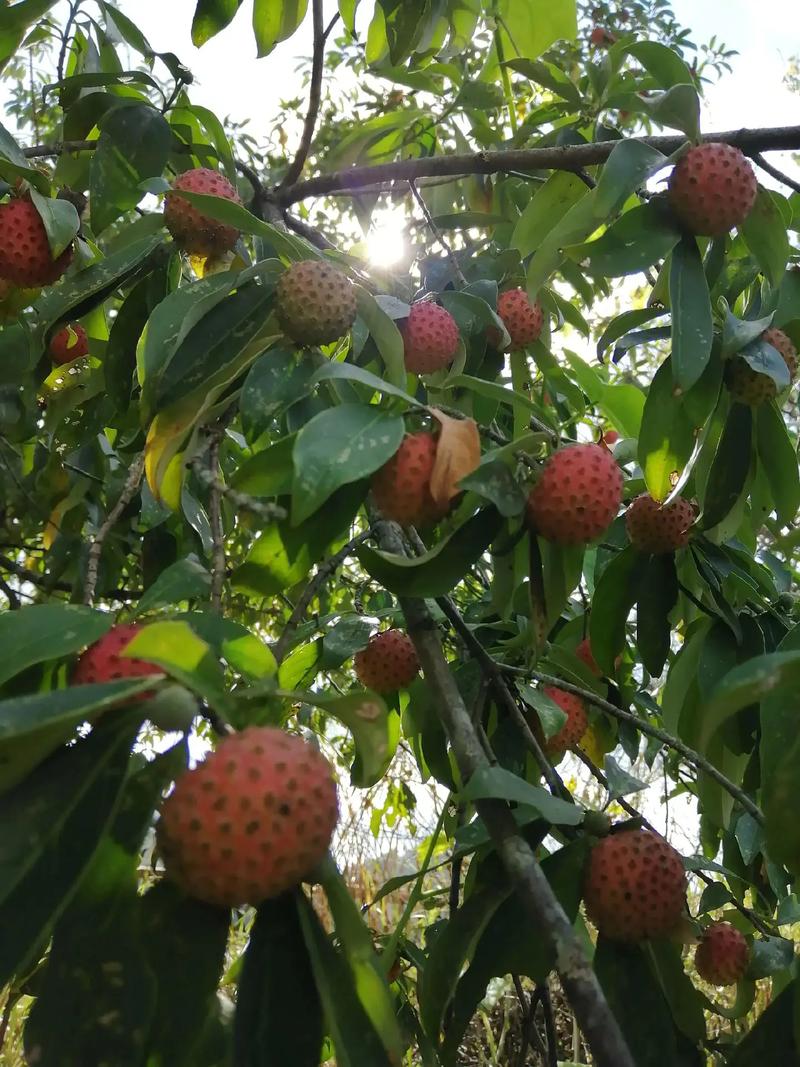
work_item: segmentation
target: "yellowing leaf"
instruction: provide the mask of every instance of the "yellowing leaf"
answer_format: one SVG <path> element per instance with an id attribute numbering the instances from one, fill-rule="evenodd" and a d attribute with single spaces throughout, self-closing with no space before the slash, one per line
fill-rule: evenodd
<path id="1" fill-rule="evenodd" d="M 477 425 L 473 419 L 453 419 L 437 409 L 431 409 L 431 413 L 440 424 L 440 429 L 435 462 L 430 481 L 430 493 L 436 503 L 443 506 L 460 493 L 459 481 L 478 467 L 480 460 L 480 440 Z"/>

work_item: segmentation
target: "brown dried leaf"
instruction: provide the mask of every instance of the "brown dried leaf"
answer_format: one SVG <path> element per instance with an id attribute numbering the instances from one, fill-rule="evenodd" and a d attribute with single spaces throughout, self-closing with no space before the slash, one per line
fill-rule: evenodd
<path id="1" fill-rule="evenodd" d="M 436 458 L 430 481 L 430 493 L 437 505 L 444 507 L 461 492 L 458 484 L 460 480 L 477 468 L 480 461 L 480 439 L 476 422 L 471 419 L 457 419 L 449 417 L 437 409 L 433 408 L 429 411 L 440 424 Z"/>

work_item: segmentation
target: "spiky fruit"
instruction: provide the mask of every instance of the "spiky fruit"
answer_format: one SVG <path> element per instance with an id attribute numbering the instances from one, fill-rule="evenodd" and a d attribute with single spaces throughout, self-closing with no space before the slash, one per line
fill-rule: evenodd
<path id="1" fill-rule="evenodd" d="M 545 749 L 550 757 L 560 759 L 566 751 L 578 745 L 586 732 L 588 725 L 588 719 L 585 702 L 578 696 L 556 687 L 545 687 L 543 691 L 567 716 L 567 720 L 561 728 L 545 741 Z"/>
<path id="2" fill-rule="evenodd" d="M 697 235 L 718 236 L 741 224 L 752 209 L 758 189 L 755 173 L 748 160 L 738 148 L 722 143 L 705 143 L 690 149 L 675 166 L 669 179 L 668 192 L 670 203 L 678 219 L 689 232 Z"/>
<path id="3" fill-rule="evenodd" d="M 689 539 L 689 530 L 695 519 L 695 512 L 692 503 L 679 497 L 667 505 L 662 505 L 646 492 L 637 497 L 628 508 L 626 515 L 626 527 L 631 544 L 641 552 L 652 554 L 666 554 L 686 546 Z"/>
<path id="4" fill-rule="evenodd" d="M 72 684 L 93 684 L 122 679 L 141 677 L 162 673 L 161 668 L 151 663 L 137 658 L 127 657 L 121 654 L 143 627 L 137 624 L 118 624 L 80 655 L 72 676 Z M 152 695 L 149 691 L 144 694 L 137 695 L 136 700 L 148 699 Z"/>
<path id="5" fill-rule="evenodd" d="M 380 694 L 389 693 L 408 686 L 417 676 L 419 671 L 419 664 L 415 648 L 409 637 L 400 630 L 392 629 L 373 635 L 366 648 L 355 654 L 354 661 L 356 675 L 362 685 Z"/>
<path id="6" fill-rule="evenodd" d="M 329 764 L 317 750 L 302 739 L 272 727 L 251 727 L 225 738 L 205 761 L 179 778 L 172 793 L 163 803 L 156 834 L 167 875 L 193 897 L 222 908 L 257 903 L 286 891 L 308 877 L 327 852 L 338 818 L 336 787 Z"/>
<path id="7" fill-rule="evenodd" d="M 734 926 L 726 922 L 714 922 L 707 927 L 695 952 L 695 966 L 698 973 L 708 983 L 718 986 L 734 984 L 742 978 L 748 967 L 750 956 L 749 946 L 743 934 Z"/>
<path id="8" fill-rule="evenodd" d="M 402 329 L 404 344 L 405 365 L 408 371 L 419 374 L 432 373 L 450 365 L 453 361 L 458 350 L 459 334 L 455 320 L 447 310 L 429 301 L 422 301 L 412 305 L 407 319 Z"/>
<path id="9" fill-rule="evenodd" d="M 589 638 L 585 637 L 578 645 L 575 650 L 575 654 L 578 659 L 587 666 L 591 673 L 597 677 L 601 677 L 603 672 L 597 663 L 593 655 Z"/>
<path id="10" fill-rule="evenodd" d="M 20 287 L 37 288 L 55 283 L 67 269 L 73 257 L 73 245 L 69 245 L 57 258 L 53 258 L 44 224 L 32 201 L 26 198 L 10 199 L 0 206 L 0 277 Z"/>
<path id="11" fill-rule="evenodd" d="M 515 288 L 499 294 L 497 302 L 497 313 L 502 320 L 510 337 L 510 350 L 521 349 L 539 338 L 543 323 L 543 312 L 538 300 L 531 302 L 525 290 L 521 288 Z"/>
<path id="12" fill-rule="evenodd" d="M 50 342 L 49 349 L 52 360 L 57 364 L 63 365 L 88 354 L 89 349 L 87 335 L 85 330 L 79 323 L 70 323 L 55 334 Z"/>
<path id="13" fill-rule="evenodd" d="M 566 447 L 554 453 L 546 463 L 533 490 L 529 495 L 527 511 L 529 523 L 535 531 L 554 543 L 565 545 L 581 544 L 591 542 L 607 529 L 616 515 L 622 498 L 622 474 L 608 450 L 596 444 L 580 444 Z"/>
<path id="14" fill-rule="evenodd" d="M 277 285 L 276 312 L 280 325 L 289 338 L 301 345 L 322 345 L 337 341 L 349 330 L 356 318 L 357 307 L 355 290 L 349 278 L 330 262 L 319 260 L 305 260 L 293 264 L 281 277 Z"/>
<path id="15" fill-rule="evenodd" d="M 164 208 L 164 223 L 180 249 L 190 254 L 207 258 L 220 256 L 234 247 L 239 236 L 238 230 L 206 215 L 184 198 L 167 191 Z M 224 175 L 208 168 L 195 168 L 177 176 L 172 185 L 173 190 L 220 197 L 241 204 L 237 191 Z"/>
<path id="16" fill-rule="evenodd" d="M 634 829 L 619 832 L 603 838 L 593 847 L 584 879 L 584 897 L 588 914 L 602 935 L 613 940 L 631 942 L 671 936 L 683 920 L 686 890 L 686 877 L 681 857 L 662 837 L 648 830 Z"/>
<path id="17" fill-rule="evenodd" d="M 733 399 L 750 406 L 757 407 L 772 400 L 777 396 L 778 388 L 774 380 L 770 375 L 758 372 L 742 357 L 734 357 L 726 368 L 726 382 Z M 790 383 L 795 379 L 798 363 L 797 352 L 789 337 L 782 331 L 776 328 L 770 328 L 761 335 L 761 340 L 765 341 L 777 349 L 786 364 L 789 374 Z"/>
<path id="18" fill-rule="evenodd" d="M 436 458 L 437 439 L 428 431 L 421 431 L 406 436 L 394 456 L 372 476 L 371 487 L 375 502 L 385 518 L 393 520 L 405 526 L 426 526 L 436 522 L 446 514 L 448 509 L 437 504 L 430 492 L 430 482 Z"/>

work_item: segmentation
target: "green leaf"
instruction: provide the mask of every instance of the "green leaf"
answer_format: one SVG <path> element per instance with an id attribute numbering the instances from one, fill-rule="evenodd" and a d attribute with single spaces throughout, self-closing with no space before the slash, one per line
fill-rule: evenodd
<path id="1" fill-rule="evenodd" d="M 678 583 L 674 553 L 650 556 L 646 564 L 642 582 L 643 594 L 638 598 L 637 613 L 637 642 L 644 666 L 654 678 L 661 674 L 670 649 L 671 627 L 669 616 L 678 602 Z"/>
<path id="2" fill-rule="evenodd" d="M 292 492 L 292 523 L 296 526 L 313 514 L 339 487 L 366 478 L 389 460 L 399 448 L 405 432 L 404 420 L 401 415 L 392 415 L 375 406 L 366 406 L 346 403 L 319 413 L 303 426 L 297 436 L 293 453 L 294 473 Z"/>
<path id="3" fill-rule="evenodd" d="M 692 85 L 694 81 L 691 71 L 675 49 L 654 40 L 629 42 L 622 42 L 611 50 L 626 53 L 636 58 L 655 79 L 661 88 L 668 89 L 674 85 L 685 84 Z"/>
<path id="4" fill-rule="evenodd" d="M 561 730 L 567 721 L 567 715 L 542 689 L 526 684 L 522 684 L 517 686 L 519 692 L 526 704 L 534 708 L 541 725 L 545 738 L 549 739 Z"/>
<path id="5" fill-rule="evenodd" d="M 722 356 L 729 356 L 738 352 L 753 341 L 759 339 L 763 333 L 771 324 L 773 316 L 771 315 L 755 320 L 741 320 L 734 316 L 725 303 L 725 316 L 722 334 Z"/>
<path id="6" fill-rule="evenodd" d="M 500 460 L 491 460 L 482 464 L 474 471 L 461 480 L 459 484 L 462 489 L 472 491 L 493 503 L 503 517 L 513 517 L 521 514 L 525 508 L 526 497 L 508 466 Z"/>
<path id="7" fill-rule="evenodd" d="M 776 974 L 792 966 L 794 955 L 794 945 L 792 941 L 786 938 L 765 936 L 754 941 L 752 946 L 750 962 L 747 971 L 747 977 L 756 980 Z"/>
<path id="8" fill-rule="evenodd" d="M 264 1067 L 269 1062 L 295 1064 L 299 1067 L 315 1067 L 319 1064 L 323 1033 L 322 1008 L 298 913 L 300 889 L 266 901 L 260 905 L 251 931 L 239 981 L 235 1033 L 234 1067 Z M 302 1026 L 297 1025 L 297 1006 L 302 1004 Z"/>
<path id="9" fill-rule="evenodd" d="M 360 544 L 355 553 L 366 571 L 390 592 L 407 597 L 435 597 L 445 595 L 459 583 L 468 569 L 476 562 L 500 531 L 501 519 L 495 508 L 487 508 L 480 511 L 434 548 L 413 560 L 377 551 Z"/>
<path id="10" fill-rule="evenodd" d="M 632 328 L 665 314 L 664 309 L 657 307 L 648 307 L 623 312 L 613 318 L 603 332 L 597 344 L 597 355 L 600 360 L 605 352 L 612 343 L 629 332 Z"/>
<path id="11" fill-rule="evenodd" d="M 696 242 L 693 238 L 685 237 L 673 248 L 669 279 L 670 302 L 672 311 L 672 369 L 674 384 L 685 392 L 699 380 L 710 358 L 713 335 L 713 325 L 709 292 L 702 262 Z"/>
<path id="12" fill-rule="evenodd" d="M 711 529 L 723 520 L 732 510 L 744 489 L 748 478 L 752 456 L 753 414 L 751 408 L 735 402 L 730 410 L 711 465 L 702 504 L 701 524 L 703 529 Z"/>
<path id="13" fill-rule="evenodd" d="M 290 37 L 300 25 L 306 14 L 308 0 L 254 0 L 253 17 L 253 26 L 258 52 L 258 57 L 262 58 L 270 53 L 276 44 Z"/>
<path id="14" fill-rule="evenodd" d="M 122 653 L 126 657 L 139 658 L 156 664 L 172 677 L 208 702 L 212 707 L 225 714 L 229 702 L 224 683 L 222 668 L 207 643 L 197 636 L 186 622 L 180 621 L 153 622 L 142 627 Z"/>
<path id="15" fill-rule="evenodd" d="M 347 380 L 356 382 L 365 386 L 375 392 L 401 399 L 413 407 L 422 407 L 423 405 L 403 389 L 398 387 L 357 365 L 344 362 L 326 362 L 313 373 L 312 384 L 332 380 Z"/>
<path id="16" fill-rule="evenodd" d="M 359 999 L 354 977 L 345 958 L 335 950 L 307 898 L 298 891 L 294 896 L 303 936 L 317 991 L 325 1012 L 325 1016 L 336 1051 L 336 1061 L 339 1067 L 387 1067 L 389 1061 L 382 1042 Z M 295 1018 L 293 1006 L 288 1018 Z"/>
<path id="17" fill-rule="evenodd" d="M 97 235 L 121 215 L 135 207 L 143 197 L 142 183 L 163 173 L 172 142 L 172 132 L 164 117 L 153 107 L 142 104 L 117 107 L 106 113 L 100 123 L 101 132 L 90 164 L 90 201 L 92 228 Z"/>
<path id="18" fill-rule="evenodd" d="M 383 698 L 371 691 L 358 691 L 334 696 L 313 692 L 294 695 L 308 703 L 322 708 L 345 725 L 353 735 L 356 751 L 351 773 L 352 785 L 363 788 L 374 785 L 382 779 L 395 754 L 399 738 L 399 722 L 396 715 L 390 713 Z"/>
<path id="19" fill-rule="evenodd" d="M 613 676 L 615 658 L 623 649 L 625 642 L 625 626 L 632 607 L 644 590 L 648 559 L 629 545 L 615 555 L 603 572 L 595 588 L 590 619 L 590 636 L 592 651 L 596 661 L 606 675 Z"/>
<path id="20" fill-rule="evenodd" d="M 768 694 L 777 693 L 788 687 L 796 687 L 800 682 L 800 651 L 781 651 L 753 657 L 730 670 L 715 688 L 704 710 L 702 728 L 703 750 L 708 741 L 724 722 L 742 708 L 757 703 Z"/>
<path id="21" fill-rule="evenodd" d="M 755 340 L 751 341 L 740 350 L 737 357 L 743 359 L 757 373 L 768 375 L 774 381 L 778 391 L 782 391 L 789 385 L 790 381 L 788 366 L 782 356 L 775 347 L 759 337 Z"/>
<path id="22" fill-rule="evenodd" d="M 796 446 L 774 401 L 761 406 L 756 412 L 756 443 L 762 467 L 768 481 L 778 519 L 784 525 L 791 523 L 800 508 L 800 476 Z"/>
<path id="23" fill-rule="evenodd" d="M 166 568 L 140 598 L 136 613 L 141 614 L 154 609 L 192 599 L 208 599 L 211 582 L 210 574 L 193 554 Z"/>
<path id="24" fill-rule="evenodd" d="M 520 408 L 541 416 L 541 408 L 532 402 L 528 397 L 505 386 L 498 382 L 491 382 L 465 374 L 456 374 L 447 379 L 448 388 L 458 389 L 465 388 L 477 394 L 507 405 Z"/>
<path id="25" fill-rule="evenodd" d="M 166 880 L 162 880 L 140 898 L 140 920 L 142 937 L 150 968 L 156 979 L 157 989 L 154 1017 L 148 1040 L 149 1067 L 190 1067 L 194 1063 L 193 1054 L 201 1037 L 199 1022 L 211 1012 L 216 1001 L 218 981 L 224 964 L 229 922 L 228 912 L 186 896 Z M 242 983 L 238 992 L 241 999 Z"/>
<path id="26" fill-rule="evenodd" d="M 571 41 L 577 36 L 577 16 L 575 0 L 554 0 L 537 6 L 534 14 L 514 0 L 500 0 L 496 9 L 502 20 L 499 30 L 506 46 L 506 54 L 532 60 L 536 59 L 558 40 Z"/>
<path id="27" fill-rule="evenodd" d="M 786 987 L 764 1011 L 748 1034 L 742 1039 L 729 1060 L 729 1067 L 764 1067 L 768 1064 L 789 1063 L 800 1056 L 800 1047 L 794 1022 L 796 1011 L 795 1004 L 798 986 L 796 979 Z"/>
<path id="28" fill-rule="evenodd" d="M 73 241 L 80 225 L 79 216 L 73 204 L 67 201 L 44 196 L 35 189 L 30 189 L 31 198 L 42 220 L 47 236 L 53 259 L 57 258 Z"/>
<path id="29" fill-rule="evenodd" d="M 555 171 L 535 193 L 527 204 L 514 229 L 510 240 L 511 247 L 518 249 L 522 257 L 527 257 L 536 250 L 551 230 L 568 211 L 585 196 L 586 186 L 576 175 L 566 171 Z"/>
<path id="30" fill-rule="evenodd" d="M 0 684 L 34 664 L 68 655 L 98 640 L 114 624 L 110 614 L 79 605 L 54 602 L 27 606 L 15 611 L 0 614 L 0 645 L 4 652 L 0 668 Z"/>
<path id="31" fill-rule="evenodd" d="M 584 193 L 581 199 L 574 203 L 553 228 L 549 230 L 534 253 L 527 269 L 527 290 L 530 297 L 534 298 L 541 287 L 558 268 L 563 260 L 566 246 L 586 240 L 597 227 L 598 222 L 594 207 L 594 190 Z"/>
<path id="32" fill-rule="evenodd" d="M 698 93 L 692 84 L 678 84 L 662 93 L 655 94 L 647 99 L 639 98 L 641 108 L 658 124 L 682 131 L 692 143 L 699 140 L 700 105 Z"/>
<path id="33" fill-rule="evenodd" d="M 271 426 L 274 418 L 284 410 L 303 398 L 310 392 L 315 371 L 314 361 L 308 352 L 279 344 L 272 347 L 256 360 L 247 375 L 239 398 L 239 407 L 247 437 L 254 441 Z M 325 363 L 324 367 L 341 365 Z M 235 477 L 239 476 L 241 467 Z"/>
<path id="34" fill-rule="evenodd" d="M 294 474 L 292 456 L 297 435 L 291 435 L 280 439 L 250 458 L 237 469 L 232 480 L 232 487 L 255 497 L 275 497 L 290 493 Z"/>
<path id="35" fill-rule="evenodd" d="M 381 355 L 386 370 L 388 382 L 404 390 L 406 383 L 406 375 L 403 338 L 394 320 L 380 305 L 372 295 L 360 285 L 356 285 L 358 312 Z"/>
<path id="36" fill-rule="evenodd" d="M 777 203 L 778 195 L 760 186 L 754 206 L 739 228 L 748 247 L 773 287 L 777 289 L 783 278 L 791 249 L 783 217 Z"/>
<path id="37" fill-rule="evenodd" d="M 55 4 L 56 0 L 22 0 L 11 7 L 5 6 L 0 14 L 0 70 L 4 67 L 8 60 L 15 56 L 29 26 L 48 12 Z"/>
<path id="38" fill-rule="evenodd" d="M 615 146 L 602 169 L 596 188 L 594 208 L 599 218 L 604 218 L 613 214 L 621 208 L 628 196 L 645 183 L 647 179 L 668 164 L 668 159 L 660 152 L 641 141 L 633 140 L 622 140 Z"/>
<path id="39" fill-rule="evenodd" d="M 638 272 L 668 255 L 680 239 L 680 231 L 673 220 L 658 203 L 653 201 L 628 210 L 598 238 L 592 242 L 570 246 L 568 252 L 574 258 L 589 258 L 593 272 L 606 277 L 617 277 Z"/>
<path id="40" fill-rule="evenodd" d="M 473 774 L 460 792 L 462 799 L 472 801 L 484 799 L 500 799 L 526 805 L 552 825 L 577 826 L 583 819 L 584 813 L 582 808 L 553 796 L 545 789 L 530 784 L 523 779 L 499 766 L 481 768 Z"/>
<path id="41" fill-rule="evenodd" d="M 695 1045 L 706 1040 L 707 1034 L 702 998 L 685 972 L 679 946 L 669 941 L 651 941 L 648 945 L 649 956 L 670 1008 L 674 1022 L 680 1031 Z"/>
<path id="42" fill-rule="evenodd" d="M 623 769 L 611 754 L 605 754 L 604 759 L 604 769 L 609 785 L 609 799 L 613 800 L 648 788 L 648 783 L 643 782 Z"/>
<path id="43" fill-rule="evenodd" d="M 196 47 L 200 47 L 223 29 L 231 22 L 241 5 L 242 0 L 198 0 L 192 24 L 192 42 Z"/>
<path id="44" fill-rule="evenodd" d="M 0 980 L 4 984 L 37 958 L 59 913 L 65 908 L 102 835 L 113 818 L 120 797 L 138 720 L 117 717 L 109 724 L 95 729 L 88 738 L 62 751 L 43 764 L 14 791 L 0 799 L 0 810 L 5 828 L 4 847 L 0 862 L 0 918 L 5 932 L 0 945 Z"/>
<path id="45" fill-rule="evenodd" d="M 310 245 L 288 232 L 261 220 L 241 204 L 226 198 L 218 196 L 172 189 L 172 195 L 181 197 L 187 201 L 204 215 L 221 222 L 238 230 L 243 234 L 248 234 L 260 237 L 272 248 L 274 255 L 278 255 L 292 261 L 319 257 L 319 253 Z M 252 269 L 263 268 L 263 262 Z"/>
<path id="46" fill-rule="evenodd" d="M 235 670 L 252 679 L 260 679 L 273 676 L 278 669 L 273 653 L 262 640 L 243 625 L 231 619 L 222 617 L 210 612 L 192 611 L 176 617 L 176 621 L 186 621 L 194 631 L 206 642 Z"/>

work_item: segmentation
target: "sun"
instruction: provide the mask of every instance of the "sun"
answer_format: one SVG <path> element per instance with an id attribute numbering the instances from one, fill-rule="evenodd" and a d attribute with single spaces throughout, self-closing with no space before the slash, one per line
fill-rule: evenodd
<path id="1" fill-rule="evenodd" d="M 408 249 L 405 232 L 406 218 L 405 213 L 401 207 L 388 207 L 376 211 L 373 215 L 371 227 L 365 239 L 367 254 L 370 263 L 377 267 L 389 267 L 399 262 L 406 254 Z"/>

